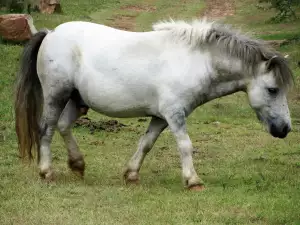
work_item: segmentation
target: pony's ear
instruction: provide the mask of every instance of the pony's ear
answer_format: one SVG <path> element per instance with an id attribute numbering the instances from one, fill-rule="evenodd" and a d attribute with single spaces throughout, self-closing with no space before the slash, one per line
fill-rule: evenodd
<path id="1" fill-rule="evenodd" d="M 273 56 L 273 57 L 269 59 L 266 63 L 266 71 L 269 71 L 273 69 L 275 64 L 277 63 L 277 56 Z"/>

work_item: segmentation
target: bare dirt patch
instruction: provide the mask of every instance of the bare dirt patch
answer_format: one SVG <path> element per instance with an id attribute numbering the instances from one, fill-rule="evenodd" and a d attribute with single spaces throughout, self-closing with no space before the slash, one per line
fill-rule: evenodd
<path id="1" fill-rule="evenodd" d="M 115 15 L 111 20 L 113 21 L 110 24 L 111 26 L 115 28 L 124 30 L 133 31 L 135 28 L 135 17 L 137 16 L 129 15 Z"/>
<path id="2" fill-rule="evenodd" d="M 126 125 L 121 123 L 116 120 L 100 121 L 93 121 L 87 117 L 82 117 L 84 118 L 80 118 L 75 122 L 75 126 L 73 127 L 85 127 L 89 129 L 91 134 L 97 131 L 116 132 L 121 131 L 119 130 L 123 127 L 126 127 Z"/>
<path id="3" fill-rule="evenodd" d="M 147 5 L 143 6 L 136 6 L 132 5 L 129 5 L 121 7 L 122 10 L 124 10 L 138 12 L 152 12 L 156 11 L 156 7 L 154 6 Z"/>
<path id="4" fill-rule="evenodd" d="M 110 25 L 115 28 L 124 30 L 131 31 L 135 30 L 135 17 L 138 15 L 116 15 L 111 19 L 112 21 Z M 155 6 L 147 5 L 127 5 L 120 8 L 120 9 L 125 11 L 128 12 L 132 12 L 136 14 L 138 14 L 144 12 L 153 12 L 157 9 L 156 8 Z"/>
<path id="5" fill-rule="evenodd" d="M 234 15 L 235 9 L 233 0 L 206 0 L 206 4 L 207 6 L 204 11 L 202 11 L 199 15 L 203 17 L 204 16 L 210 19 L 220 19 L 225 17 Z"/>

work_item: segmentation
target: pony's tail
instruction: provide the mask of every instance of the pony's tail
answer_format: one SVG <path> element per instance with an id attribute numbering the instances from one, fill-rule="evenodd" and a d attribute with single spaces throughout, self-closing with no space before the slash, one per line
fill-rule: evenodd
<path id="1" fill-rule="evenodd" d="M 16 80 L 15 101 L 14 105 L 15 111 L 15 125 L 18 142 L 19 153 L 21 158 L 28 157 L 30 161 L 32 158 L 32 148 L 38 149 L 40 145 L 40 131 L 39 126 L 43 101 L 43 96 L 41 84 L 39 80 L 36 67 L 38 51 L 42 43 L 48 32 L 47 30 L 36 32 L 26 44 L 21 55 L 19 72 L 18 72 Z"/>

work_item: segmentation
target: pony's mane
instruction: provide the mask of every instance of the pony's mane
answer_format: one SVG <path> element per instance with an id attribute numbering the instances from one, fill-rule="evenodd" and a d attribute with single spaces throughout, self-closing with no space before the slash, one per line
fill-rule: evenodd
<path id="1" fill-rule="evenodd" d="M 257 69 L 258 62 L 264 61 L 273 60 L 272 64 L 276 78 L 281 86 L 288 87 L 293 84 L 293 75 L 288 66 L 287 62 L 283 56 L 268 46 L 264 41 L 255 39 L 249 36 L 242 34 L 238 30 L 232 29 L 230 25 L 218 23 L 204 19 L 200 20 L 195 20 L 189 23 L 185 21 L 175 21 L 171 19 L 170 21 L 162 21 L 153 25 L 153 30 L 157 31 L 161 30 L 170 31 L 170 38 L 174 41 L 180 42 L 194 48 L 202 46 L 217 46 L 219 49 L 224 51 L 231 56 L 241 59 L 247 67 L 249 74 L 257 74 L 253 72 Z"/>

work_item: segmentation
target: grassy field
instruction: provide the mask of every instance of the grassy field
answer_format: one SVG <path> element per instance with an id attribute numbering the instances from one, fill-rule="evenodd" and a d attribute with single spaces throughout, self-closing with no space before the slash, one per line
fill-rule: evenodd
<path id="1" fill-rule="evenodd" d="M 298 84 L 290 95 L 289 101 L 293 124 L 293 130 L 285 140 L 273 139 L 258 122 L 248 104 L 245 94 L 237 94 L 213 101 L 198 109 L 188 118 L 188 130 L 195 147 L 199 150 L 194 156 L 195 167 L 208 188 L 202 192 L 191 192 L 183 189 L 179 156 L 174 139 L 168 129 L 163 133 L 146 159 L 141 171 L 141 181 L 139 186 L 124 186 L 121 173 L 124 165 L 136 149 L 138 140 L 145 130 L 149 120 L 143 121 L 136 119 L 117 119 L 126 126 L 114 131 L 96 130 L 81 126 L 74 128 L 74 132 L 85 158 L 87 166 L 84 181 L 71 173 L 67 167 L 67 155 L 62 140 L 58 134 L 54 136 L 52 148 L 56 182 L 46 184 L 40 180 L 35 165 L 28 166 L 21 163 L 18 157 L 12 105 L 12 89 L 21 46 L 0 44 L 0 176 L 0 224 L 152 224 L 300 224 L 300 147 L 299 143 L 300 121 L 299 88 Z M 66 0 L 61 2 L 65 14 L 59 15 L 48 15 L 32 14 L 37 28 L 47 27 L 53 28 L 60 23 L 71 20 L 80 20 L 93 21 L 135 31 L 150 30 L 152 22 L 170 17 L 188 19 L 197 16 L 205 7 L 204 1 L 197 0 L 124 0 L 120 1 L 116 0 Z M 267 39 L 282 39 L 294 36 L 299 32 L 300 22 L 288 24 L 269 24 L 265 22 L 274 12 L 255 11 L 254 0 L 235 1 L 236 13 L 225 20 L 259 37 Z M 290 54 L 292 67 L 298 81 L 300 76 L 300 69 L 297 64 L 300 59 L 300 42 L 280 47 L 280 51 Z M 88 116 L 93 122 L 110 120 L 109 118 L 90 111 Z"/>

